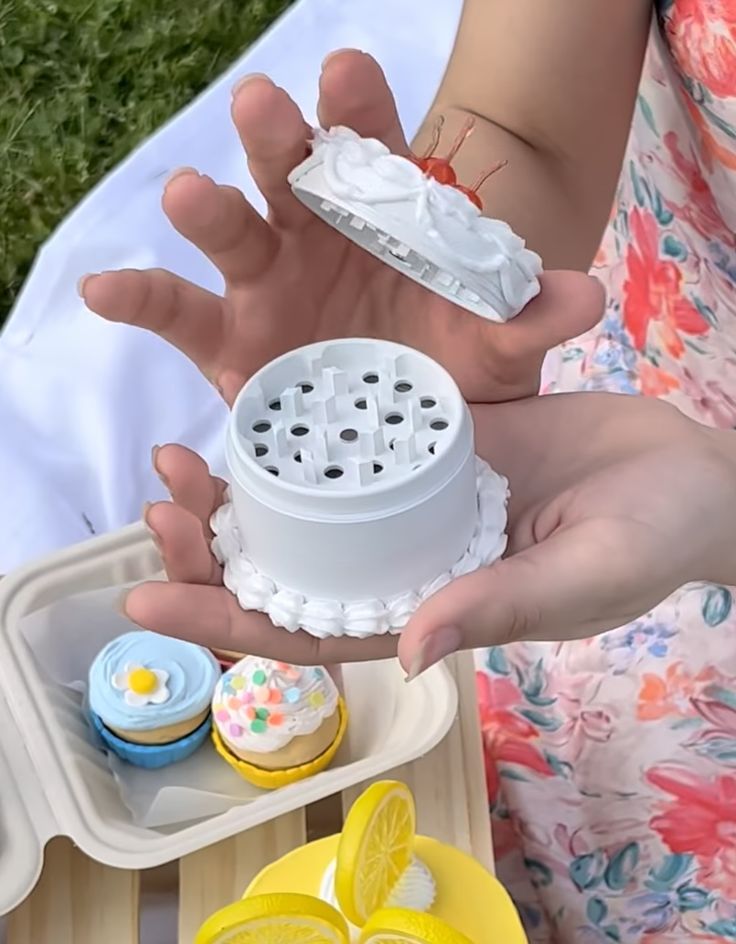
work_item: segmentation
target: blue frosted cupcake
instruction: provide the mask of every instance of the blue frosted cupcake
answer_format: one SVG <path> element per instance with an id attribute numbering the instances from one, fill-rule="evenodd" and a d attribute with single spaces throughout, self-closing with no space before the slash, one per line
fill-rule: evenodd
<path id="1" fill-rule="evenodd" d="M 146 631 L 135 631 L 117 638 L 103 648 L 92 664 L 89 675 L 89 706 L 92 725 L 108 749 L 127 762 L 141 767 L 158 768 L 180 761 L 194 753 L 208 737 L 211 727 L 210 706 L 214 690 L 221 674 L 219 663 L 208 650 L 190 643 Z"/>

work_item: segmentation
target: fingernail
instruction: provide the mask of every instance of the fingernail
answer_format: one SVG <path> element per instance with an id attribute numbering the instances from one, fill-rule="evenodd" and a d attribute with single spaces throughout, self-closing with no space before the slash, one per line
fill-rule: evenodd
<path id="1" fill-rule="evenodd" d="M 143 506 L 142 511 L 141 518 L 151 537 L 154 543 L 159 550 L 161 549 L 161 540 L 159 535 L 148 519 L 148 517 L 152 504 L 150 501 L 146 501 Z"/>
<path id="2" fill-rule="evenodd" d="M 262 73 L 251 73 L 240 78 L 233 87 L 231 92 L 233 99 L 247 85 L 256 80 L 264 80 L 273 85 L 272 79 L 267 75 Z"/>
<path id="3" fill-rule="evenodd" d="M 84 294 L 85 288 L 89 283 L 92 279 L 96 278 L 96 274 L 92 273 L 83 275 L 78 281 L 77 286 L 77 291 L 79 296 L 84 300 Z"/>
<path id="4" fill-rule="evenodd" d="M 168 480 L 164 473 L 158 468 L 158 457 L 161 447 L 158 445 L 153 445 L 151 452 L 151 463 L 154 471 L 164 486 L 170 491 L 170 488 Z"/>
<path id="5" fill-rule="evenodd" d="M 126 589 L 121 592 L 117 598 L 116 602 L 115 607 L 118 613 L 127 618 L 127 613 L 125 608 L 126 604 L 130 591 L 129 589 Z"/>
<path id="6" fill-rule="evenodd" d="M 451 626 L 438 629 L 424 638 L 411 663 L 405 681 L 411 682 L 433 665 L 455 652 L 460 648 L 462 640 L 461 632 L 457 627 Z"/>
<path id="7" fill-rule="evenodd" d="M 199 173 L 196 169 L 189 166 L 182 166 L 171 172 L 167 178 L 164 185 L 164 191 L 168 188 L 174 180 L 182 176 L 191 175 L 199 176 Z"/>
<path id="8" fill-rule="evenodd" d="M 321 66 L 323 70 L 331 60 L 342 54 L 350 52 L 358 53 L 362 53 L 362 50 L 351 47 L 344 47 L 330 52 L 323 60 Z"/>

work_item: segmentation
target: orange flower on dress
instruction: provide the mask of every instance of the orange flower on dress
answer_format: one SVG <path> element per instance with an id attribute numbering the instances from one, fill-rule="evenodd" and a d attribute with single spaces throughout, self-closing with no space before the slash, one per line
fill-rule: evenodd
<path id="1" fill-rule="evenodd" d="M 685 671 L 681 662 L 669 664 L 663 676 L 652 673 L 644 674 L 638 698 L 637 711 L 638 719 L 644 721 L 654 721 L 669 717 L 686 717 L 695 715 L 691 699 L 700 691 L 703 684 L 713 681 L 714 673 L 712 669 L 704 670 L 694 676 Z"/>
<path id="2" fill-rule="evenodd" d="M 730 246 L 736 245 L 736 240 L 733 233 L 724 221 L 710 186 L 697 163 L 682 153 L 676 133 L 670 131 L 665 134 L 663 140 L 671 159 L 670 171 L 679 179 L 686 189 L 686 197 L 683 206 L 668 200 L 669 206 L 678 220 L 687 221 L 705 240 L 718 239 Z"/>
<path id="3" fill-rule="evenodd" d="M 717 97 L 727 98 L 736 96 L 736 3 L 732 0 L 677 0 L 672 9 L 672 14 L 666 25 L 666 31 L 675 51 L 679 65 L 689 77 L 703 84 Z"/>
<path id="4" fill-rule="evenodd" d="M 655 397 L 665 396 L 671 391 L 679 387 L 679 381 L 666 371 L 642 359 L 638 366 L 641 395 Z"/>
<path id="5" fill-rule="evenodd" d="M 679 332 L 691 335 L 702 335 L 708 331 L 709 325 L 701 313 L 682 293 L 683 275 L 674 261 L 660 259 L 657 222 L 652 215 L 636 207 L 630 212 L 629 223 L 631 238 L 626 257 L 628 276 L 624 283 L 623 316 L 624 324 L 636 349 L 645 350 L 650 323 L 657 326 L 663 346 L 670 355 L 679 359 L 685 351 Z"/>

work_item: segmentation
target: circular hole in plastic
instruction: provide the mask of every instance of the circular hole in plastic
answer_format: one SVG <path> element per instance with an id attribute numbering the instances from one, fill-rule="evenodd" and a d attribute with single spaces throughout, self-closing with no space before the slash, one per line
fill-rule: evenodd
<path id="1" fill-rule="evenodd" d="M 302 458 L 301 453 L 300 451 L 296 451 L 293 457 L 295 462 L 300 463 L 302 462 Z"/>
<path id="2" fill-rule="evenodd" d="M 363 375 L 363 381 L 367 384 L 375 384 L 379 382 L 379 377 L 377 373 L 373 372 L 369 372 Z"/>
<path id="3" fill-rule="evenodd" d="M 437 405 L 437 401 L 432 397 L 422 397 L 420 400 L 420 404 L 423 409 L 432 409 Z"/>
<path id="4" fill-rule="evenodd" d="M 279 469 L 276 467 L 272 466 L 268 466 L 267 468 L 266 466 L 266 471 L 273 475 L 277 477 L 279 476 Z"/>
<path id="5" fill-rule="evenodd" d="M 388 444 L 388 448 L 392 451 L 394 451 L 395 445 L 396 440 L 391 440 Z"/>
<path id="6" fill-rule="evenodd" d="M 404 418 L 402 414 L 394 412 L 389 414 L 385 417 L 385 421 L 390 425 L 397 425 L 403 422 Z"/>
<path id="7" fill-rule="evenodd" d="M 436 451 L 436 444 L 437 443 L 433 442 L 428 445 L 428 452 L 433 455 L 435 455 Z"/>
<path id="8" fill-rule="evenodd" d="M 413 385 L 408 381 L 403 380 L 395 382 L 394 387 L 395 391 L 399 393 L 408 393 L 413 389 Z"/>
<path id="9" fill-rule="evenodd" d="M 342 468 L 338 466 L 332 466 L 325 469 L 324 473 L 326 478 L 333 479 L 337 479 L 341 477 L 344 473 Z"/>
<path id="10" fill-rule="evenodd" d="M 298 387 L 304 395 L 309 394 L 314 391 L 314 386 L 311 382 L 304 381 L 297 384 Z"/>
<path id="11" fill-rule="evenodd" d="M 259 420 L 254 423 L 252 427 L 255 432 L 259 433 L 263 433 L 268 432 L 271 428 L 271 423 L 266 420 Z"/>
<path id="12" fill-rule="evenodd" d="M 434 420 L 430 423 L 430 428 L 437 431 L 443 430 L 447 428 L 449 424 L 446 420 L 438 418 Z"/>
<path id="13" fill-rule="evenodd" d="M 282 407 L 281 405 L 281 401 L 278 397 L 269 402 L 269 408 L 273 411 L 280 411 Z"/>
<path id="14" fill-rule="evenodd" d="M 355 402 L 355 408 L 362 410 L 367 410 L 367 400 L 364 398 L 358 398 Z"/>
<path id="15" fill-rule="evenodd" d="M 256 457 L 261 457 L 265 456 L 268 452 L 268 447 L 264 444 L 255 444 L 255 453 Z"/>
<path id="16" fill-rule="evenodd" d="M 307 426 L 300 424 L 291 427 L 291 434 L 297 437 L 302 437 L 308 434 L 309 430 Z"/>
<path id="17" fill-rule="evenodd" d="M 349 428 L 345 428 L 340 433 L 340 439 L 345 442 L 354 442 L 358 437 L 358 433 L 355 429 Z"/>
<path id="18" fill-rule="evenodd" d="M 374 462 L 373 465 L 373 473 L 375 474 L 379 474 L 383 471 L 383 467 L 384 468 L 382 464 L 378 462 Z"/>

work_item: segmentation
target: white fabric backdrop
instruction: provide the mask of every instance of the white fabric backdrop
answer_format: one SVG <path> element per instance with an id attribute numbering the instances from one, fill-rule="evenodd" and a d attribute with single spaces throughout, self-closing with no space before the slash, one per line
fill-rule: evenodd
<path id="1" fill-rule="evenodd" d="M 265 72 L 286 88 L 313 122 L 320 62 L 333 48 L 354 47 L 372 53 L 382 64 L 395 91 L 406 130 L 411 135 L 429 107 L 451 51 L 462 3 L 456 0 L 300 0 L 232 69 L 103 181 L 64 222 L 45 245 L 0 339 L 0 462 L 0 575 L 33 557 L 137 520 L 144 501 L 163 497 L 162 487 L 150 469 L 150 448 L 155 443 L 179 441 L 199 450 L 217 470 L 222 470 L 221 448 L 225 409 L 207 383 L 183 356 L 149 333 L 106 323 L 86 311 L 75 293 L 79 275 L 109 268 L 163 266 L 215 290 L 220 286 L 217 274 L 206 260 L 171 229 L 159 206 L 163 181 L 176 166 L 192 165 L 221 182 L 239 185 L 260 209 L 261 202 L 249 179 L 237 137 L 229 121 L 230 90 L 237 77 L 248 72 Z"/>

